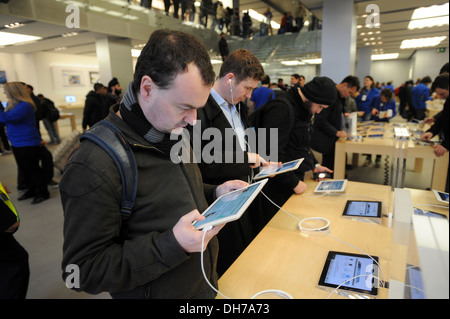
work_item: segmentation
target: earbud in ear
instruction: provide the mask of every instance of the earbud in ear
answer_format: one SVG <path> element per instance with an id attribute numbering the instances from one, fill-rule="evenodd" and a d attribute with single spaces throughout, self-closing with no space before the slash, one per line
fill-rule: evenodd
<path id="1" fill-rule="evenodd" d="M 228 84 L 231 85 L 231 77 L 228 81 Z"/>

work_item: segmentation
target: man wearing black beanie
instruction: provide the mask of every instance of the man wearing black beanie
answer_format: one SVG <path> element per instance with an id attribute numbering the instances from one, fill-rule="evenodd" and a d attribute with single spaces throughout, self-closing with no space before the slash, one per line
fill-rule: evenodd
<path id="1" fill-rule="evenodd" d="M 258 132 L 257 128 L 266 128 L 266 143 L 257 142 L 258 146 L 265 145 L 267 150 L 256 150 L 271 156 L 269 147 L 270 143 L 270 128 L 278 128 L 278 161 L 283 162 L 304 158 L 303 162 L 297 170 L 277 175 L 270 179 L 263 190 L 266 195 L 278 205 L 282 206 L 292 194 L 302 194 L 306 189 L 306 185 L 303 181 L 305 172 L 311 170 L 315 173 L 324 172 L 333 173 L 329 168 L 319 165 L 310 148 L 311 119 L 313 115 L 332 104 L 337 98 L 336 87 L 334 81 L 327 77 L 316 77 L 301 88 L 295 86 L 287 92 L 257 109 L 252 116 L 253 125 Z M 266 199 L 265 207 L 266 217 L 261 226 L 270 220 L 278 209 Z"/>

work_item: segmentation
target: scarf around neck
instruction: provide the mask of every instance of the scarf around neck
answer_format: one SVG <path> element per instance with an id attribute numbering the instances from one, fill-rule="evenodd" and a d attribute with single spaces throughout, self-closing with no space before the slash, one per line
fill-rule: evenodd
<path id="1" fill-rule="evenodd" d="M 126 91 L 121 101 L 119 109 L 122 119 L 140 135 L 146 140 L 152 144 L 164 153 L 163 158 L 170 158 L 170 149 L 180 140 L 178 139 L 170 140 L 170 134 L 161 132 L 155 128 L 153 126 L 146 118 L 136 98 L 133 87 L 132 82 L 130 82 Z"/>

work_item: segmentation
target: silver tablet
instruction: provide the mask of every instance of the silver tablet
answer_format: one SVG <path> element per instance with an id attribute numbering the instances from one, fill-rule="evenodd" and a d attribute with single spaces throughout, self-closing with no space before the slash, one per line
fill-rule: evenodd
<path id="1" fill-rule="evenodd" d="M 261 170 L 253 179 L 256 180 L 283 173 L 290 171 L 296 170 L 300 165 L 303 162 L 304 158 L 300 158 L 302 159 L 299 159 L 284 163 L 279 166 L 273 166 L 263 167 Z"/>
<path id="2" fill-rule="evenodd" d="M 245 187 L 225 194 L 216 199 L 202 214 L 205 218 L 204 220 L 195 222 L 193 224 L 196 229 L 201 229 L 222 224 L 239 219 L 267 182 L 269 179 L 266 179 L 256 182 Z"/>

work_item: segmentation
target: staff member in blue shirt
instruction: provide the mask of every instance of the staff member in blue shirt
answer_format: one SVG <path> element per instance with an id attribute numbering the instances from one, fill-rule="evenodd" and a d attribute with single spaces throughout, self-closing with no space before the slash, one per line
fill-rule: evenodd
<path id="1" fill-rule="evenodd" d="M 375 84 L 373 78 L 370 76 L 366 76 L 364 80 L 364 85 L 355 101 L 357 105 L 358 113 L 358 121 L 366 121 L 370 120 L 371 116 L 371 109 L 370 107 L 372 102 L 375 97 L 379 97 L 380 91 L 375 88 Z"/>
<path id="2" fill-rule="evenodd" d="M 431 99 L 430 93 L 430 89 L 428 86 L 432 81 L 429 76 L 425 76 L 418 85 L 415 86 L 412 90 L 411 96 L 412 102 L 412 108 L 413 118 L 419 120 L 423 120 L 425 117 L 426 105 L 426 101 Z"/>
<path id="3" fill-rule="evenodd" d="M 389 119 L 396 116 L 396 103 L 394 98 L 393 100 L 393 94 L 390 89 L 384 88 L 386 89 L 381 90 L 380 95 L 374 98 L 372 102 L 371 107 L 372 119 L 378 122 L 389 122 Z M 390 113 L 389 110 L 393 110 Z"/>

